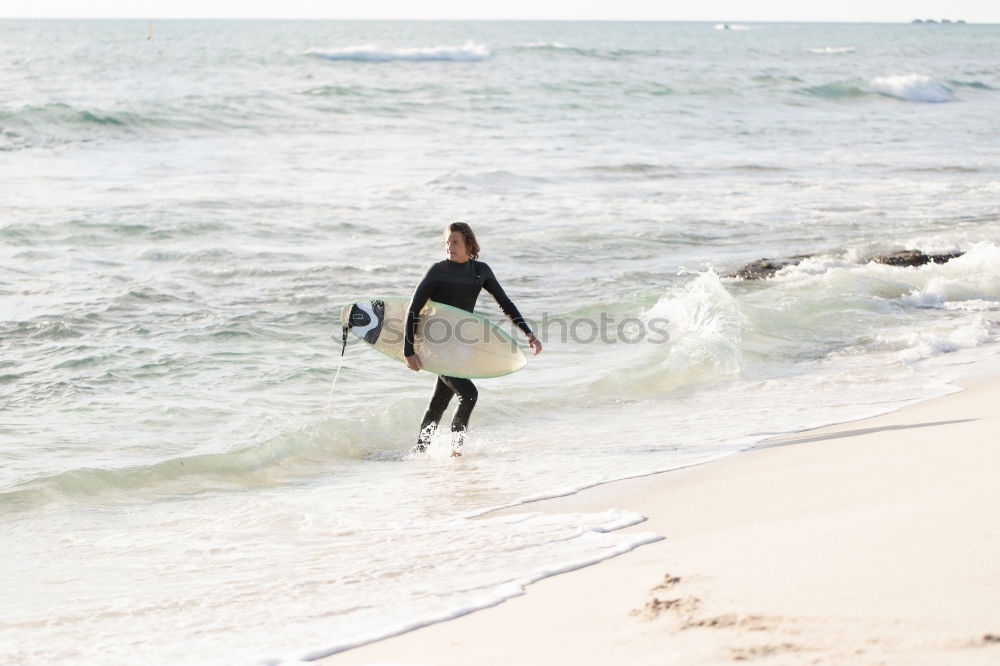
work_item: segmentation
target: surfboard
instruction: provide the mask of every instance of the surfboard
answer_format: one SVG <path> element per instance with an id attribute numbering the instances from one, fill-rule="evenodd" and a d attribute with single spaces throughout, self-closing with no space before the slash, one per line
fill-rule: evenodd
<path id="1" fill-rule="evenodd" d="M 413 349 L 420 358 L 423 369 L 435 374 L 462 378 L 485 378 L 502 376 L 515 372 L 526 364 L 527 359 L 514 340 L 504 331 L 480 315 L 429 300 L 421 311 Z M 387 297 L 354 302 L 344 307 L 341 313 L 342 324 L 349 327 L 354 335 L 378 351 L 405 364 L 403 331 L 409 299 Z"/>

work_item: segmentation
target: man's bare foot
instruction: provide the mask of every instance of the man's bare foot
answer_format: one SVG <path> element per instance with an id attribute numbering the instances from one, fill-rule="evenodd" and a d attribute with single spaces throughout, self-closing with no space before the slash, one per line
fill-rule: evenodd
<path id="1" fill-rule="evenodd" d="M 466 436 L 465 431 L 453 431 L 452 436 L 452 446 L 451 457 L 462 457 L 462 448 L 464 444 Z"/>

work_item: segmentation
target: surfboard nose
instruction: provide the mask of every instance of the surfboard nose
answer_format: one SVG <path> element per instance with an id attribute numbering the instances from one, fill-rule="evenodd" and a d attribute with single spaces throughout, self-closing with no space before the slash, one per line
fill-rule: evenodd
<path id="1" fill-rule="evenodd" d="M 360 301 L 351 305 L 349 313 L 345 306 L 346 319 L 341 318 L 347 326 L 354 330 L 355 334 L 372 345 L 378 340 L 383 327 L 385 310 L 384 301 L 380 300 L 372 301 Z"/>
<path id="2" fill-rule="evenodd" d="M 355 303 L 351 308 L 348 319 L 348 323 L 351 327 L 362 328 L 367 327 L 371 322 L 372 318 L 370 314 L 359 307 L 359 304 Z"/>

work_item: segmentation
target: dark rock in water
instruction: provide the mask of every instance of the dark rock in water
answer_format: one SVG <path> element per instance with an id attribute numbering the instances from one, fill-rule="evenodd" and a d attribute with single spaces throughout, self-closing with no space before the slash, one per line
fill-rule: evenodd
<path id="1" fill-rule="evenodd" d="M 724 277 L 732 278 L 753 279 L 765 279 L 771 277 L 778 271 L 789 266 L 793 266 L 814 255 L 798 255 L 785 259 L 772 259 L 764 258 L 747 264 L 736 271 L 728 274 Z"/>
<path id="2" fill-rule="evenodd" d="M 789 266 L 794 266 L 815 255 L 811 254 L 805 254 L 782 259 L 773 259 L 763 258 L 747 264 L 734 272 L 728 273 L 725 277 L 751 280 L 771 278 L 778 271 Z M 926 254 L 919 250 L 905 250 L 886 254 L 870 256 L 865 262 L 872 262 L 894 266 L 919 266 L 929 263 L 943 264 L 952 259 L 962 256 L 963 252 L 932 254 Z"/>
<path id="3" fill-rule="evenodd" d="M 920 266 L 929 263 L 943 264 L 950 260 L 962 256 L 963 252 L 935 254 L 925 254 L 918 250 L 906 250 L 883 255 L 875 255 L 867 261 L 895 266 Z"/>

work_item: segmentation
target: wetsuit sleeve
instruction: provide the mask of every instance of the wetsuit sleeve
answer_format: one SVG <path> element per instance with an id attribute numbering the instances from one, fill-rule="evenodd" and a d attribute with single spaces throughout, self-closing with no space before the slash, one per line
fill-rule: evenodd
<path id="1" fill-rule="evenodd" d="M 507 295 L 489 267 L 485 265 L 485 280 L 482 287 L 493 296 L 501 310 L 526 336 L 531 337 L 533 334 L 530 328 L 516 307 Z"/>
<path id="2" fill-rule="evenodd" d="M 404 356 L 414 356 L 414 340 L 420 311 L 429 299 L 435 285 L 433 265 L 427 272 L 415 290 L 408 307 L 404 328 Z"/>

